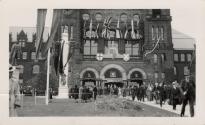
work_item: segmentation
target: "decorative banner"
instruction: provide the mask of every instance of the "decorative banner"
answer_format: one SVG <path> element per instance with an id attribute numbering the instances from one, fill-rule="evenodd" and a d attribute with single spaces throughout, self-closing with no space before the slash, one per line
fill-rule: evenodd
<path id="1" fill-rule="evenodd" d="M 130 55 L 128 54 L 123 54 L 124 58 L 123 56 L 124 61 L 129 61 L 130 59 Z"/>
<path id="2" fill-rule="evenodd" d="M 102 53 L 98 53 L 96 56 L 96 58 L 98 61 L 102 61 L 103 59 L 103 54 Z"/>

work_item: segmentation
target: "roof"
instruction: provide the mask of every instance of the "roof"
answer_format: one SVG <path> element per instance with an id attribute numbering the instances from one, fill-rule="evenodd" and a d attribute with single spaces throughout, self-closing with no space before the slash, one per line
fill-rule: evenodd
<path id="1" fill-rule="evenodd" d="M 9 33 L 13 34 L 12 35 L 12 41 L 15 41 L 13 42 L 17 41 L 17 34 L 18 34 L 23 31 L 26 35 L 27 33 L 28 41 L 28 42 L 32 42 L 32 38 L 33 36 L 36 32 L 36 27 L 9 27 Z M 43 39 L 45 41 L 48 39 L 49 29 L 47 26 L 44 30 Z"/>
<path id="2" fill-rule="evenodd" d="M 178 31 L 174 29 L 172 29 L 172 36 L 173 48 L 176 50 L 194 50 L 195 46 L 194 48 L 195 44 L 195 39 L 189 36 Z"/>

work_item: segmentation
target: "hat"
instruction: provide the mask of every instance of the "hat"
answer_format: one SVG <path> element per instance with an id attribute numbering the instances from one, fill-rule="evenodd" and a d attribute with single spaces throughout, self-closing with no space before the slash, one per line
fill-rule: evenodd
<path id="1" fill-rule="evenodd" d="M 9 67 L 9 72 L 13 72 L 16 68 L 10 64 Z"/>

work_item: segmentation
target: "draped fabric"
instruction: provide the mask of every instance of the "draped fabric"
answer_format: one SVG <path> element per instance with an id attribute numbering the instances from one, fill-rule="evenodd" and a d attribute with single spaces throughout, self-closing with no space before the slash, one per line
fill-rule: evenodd
<path id="1" fill-rule="evenodd" d="M 36 29 L 37 33 L 35 47 L 36 45 L 36 57 L 38 57 L 38 54 L 40 50 L 42 43 L 43 34 L 44 30 L 45 23 L 47 11 L 47 9 L 38 9 L 37 16 L 37 24 Z"/>
<path id="2" fill-rule="evenodd" d="M 61 9 L 54 9 L 53 12 L 52 26 L 51 27 L 50 37 L 49 37 L 47 42 L 45 46 L 42 50 L 42 55 L 45 56 L 46 56 L 46 54 L 48 50 L 52 45 L 55 41 L 54 42 L 54 38 L 58 29 L 58 28 L 61 23 L 62 17 L 63 13 L 62 15 L 63 10 Z"/>
<path id="3" fill-rule="evenodd" d="M 118 50 L 119 54 L 124 54 L 125 52 L 125 40 L 124 39 L 120 39 L 118 43 Z"/>
<path id="4" fill-rule="evenodd" d="M 63 53 L 62 55 L 63 50 L 64 42 L 60 43 L 62 42 L 56 42 L 55 44 L 55 48 L 53 57 L 54 61 L 54 66 L 56 74 L 57 76 L 59 73 L 62 74 L 64 73 L 63 70 L 64 72 L 63 67 Z"/>
<path id="5" fill-rule="evenodd" d="M 99 38 L 98 41 L 98 53 L 104 53 L 105 44 L 105 40 L 103 38 Z"/>

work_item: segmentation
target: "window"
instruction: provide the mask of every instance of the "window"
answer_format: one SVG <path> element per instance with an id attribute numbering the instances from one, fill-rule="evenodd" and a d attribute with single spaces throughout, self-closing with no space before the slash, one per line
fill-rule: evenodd
<path id="1" fill-rule="evenodd" d="M 165 77 L 165 73 L 161 73 L 161 78 L 164 79 Z"/>
<path id="2" fill-rule="evenodd" d="M 155 29 L 155 38 L 157 38 L 157 41 L 160 36 L 159 32 L 159 28 L 157 26 Z"/>
<path id="3" fill-rule="evenodd" d="M 164 63 L 166 60 L 166 54 L 164 53 L 162 54 L 161 55 L 161 63 Z"/>
<path id="4" fill-rule="evenodd" d="M 174 75 L 177 75 L 177 70 L 175 66 L 174 67 Z"/>
<path id="5" fill-rule="evenodd" d="M 160 39 L 163 40 L 164 40 L 164 28 L 162 27 L 160 27 Z"/>
<path id="6" fill-rule="evenodd" d="M 23 52 L 23 56 L 22 54 L 23 58 L 22 56 L 23 59 L 27 59 L 27 52 Z"/>
<path id="7" fill-rule="evenodd" d="M 191 54 L 187 54 L 187 61 L 190 62 L 191 62 L 192 58 L 192 55 Z"/>
<path id="8" fill-rule="evenodd" d="M 155 40 L 155 34 L 154 29 L 155 29 L 153 25 L 152 27 L 152 32 L 151 30 L 152 36 L 152 40 Z"/>
<path id="9" fill-rule="evenodd" d="M 156 58 L 158 58 L 156 53 L 155 55 L 154 53 L 154 63 L 157 63 L 158 59 Z"/>
<path id="10" fill-rule="evenodd" d="M 185 54 L 181 54 L 181 62 L 184 62 L 185 60 Z"/>
<path id="11" fill-rule="evenodd" d="M 155 79 L 159 78 L 158 77 L 158 73 L 155 72 L 154 75 Z"/>
<path id="12" fill-rule="evenodd" d="M 140 51 L 139 47 L 139 43 L 137 43 L 134 41 L 127 41 L 125 45 L 125 53 L 131 55 L 138 56 L 139 54 L 139 49 Z"/>
<path id="13" fill-rule="evenodd" d="M 131 55 L 132 55 L 132 48 L 131 50 L 132 45 L 130 41 L 127 41 L 125 45 L 125 53 Z"/>
<path id="14" fill-rule="evenodd" d="M 121 21 L 126 22 L 128 17 L 127 16 L 126 14 L 122 14 L 120 18 L 121 18 Z"/>
<path id="15" fill-rule="evenodd" d="M 97 13 L 95 17 L 97 21 L 101 21 L 102 19 L 102 15 L 99 13 Z"/>
<path id="16" fill-rule="evenodd" d="M 133 55 L 139 55 L 139 43 L 134 43 L 133 46 Z"/>
<path id="17" fill-rule="evenodd" d="M 177 63 L 178 59 L 178 54 L 174 54 L 174 61 L 176 61 Z"/>
<path id="18" fill-rule="evenodd" d="M 37 53 L 33 52 L 31 54 L 31 59 L 34 60 L 36 59 L 36 54 Z"/>
<path id="19" fill-rule="evenodd" d="M 19 73 L 23 73 L 24 71 L 24 66 L 22 65 L 20 65 L 20 68 Z"/>
<path id="20" fill-rule="evenodd" d="M 84 47 L 84 55 L 96 55 L 97 53 L 97 42 L 96 42 L 93 40 L 85 40 Z"/>
<path id="21" fill-rule="evenodd" d="M 39 51 L 38 58 L 39 59 L 41 60 L 42 58 L 42 53 L 40 52 Z"/>
<path id="22" fill-rule="evenodd" d="M 33 68 L 33 74 L 38 74 L 39 72 L 39 65 L 34 65 Z"/>
<path id="23" fill-rule="evenodd" d="M 184 75 L 189 75 L 190 73 L 188 66 L 185 66 L 184 69 Z"/>
<path id="24" fill-rule="evenodd" d="M 89 14 L 83 14 L 82 16 L 83 20 L 89 20 L 90 16 L 89 18 Z"/>

